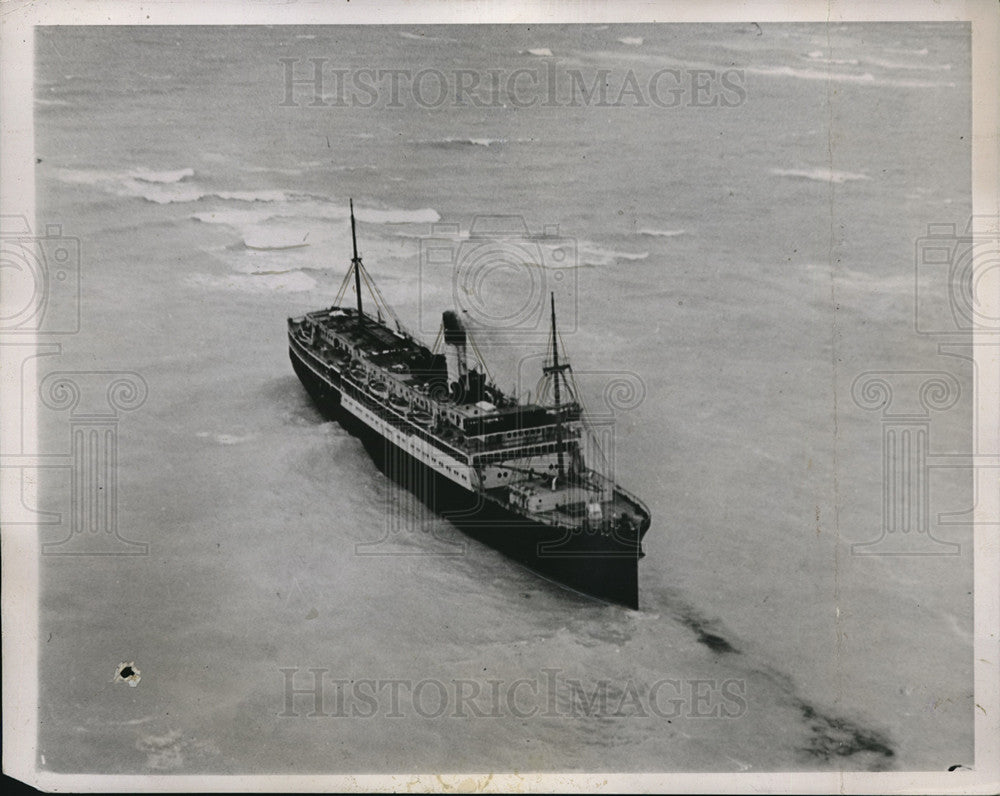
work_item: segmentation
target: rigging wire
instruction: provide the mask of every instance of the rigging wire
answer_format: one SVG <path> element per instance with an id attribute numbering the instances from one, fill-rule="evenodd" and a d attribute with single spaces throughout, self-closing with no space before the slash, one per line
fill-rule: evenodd
<path id="1" fill-rule="evenodd" d="M 352 267 L 348 269 L 343 279 L 335 298 L 334 305 L 339 306 L 345 294 L 353 272 L 353 264 Z"/>
<path id="2" fill-rule="evenodd" d="M 395 323 L 398 330 L 412 338 L 413 336 L 404 326 L 395 312 L 384 297 L 372 278 L 369 275 L 365 267 L 361 264 L 360 272 L 371 295 L 377 306 L 384 310 L 387 316 L 391 318 Z"/>
<path id="3" fill-rule="evenodd" d="M 581 406 L 581 421 L 584 427 L 590 445 L 597 454 L 605 471 L 609 468 L 609 461 L 599 441 L 598 436 L 589 419 L 590 415 L 577 382 L 572 368 L 568 368 L 569 378 L 568 385 L 573 398 Z M 566 348 L 561 332 L 557 333 L 564 352 Z"/>
<path id="4" fill-rule="evenodd" d="M 490 383 L 495 384 L 493 377 L 469 329 L 466 327 L 466 337 L 472 348 Z"/>

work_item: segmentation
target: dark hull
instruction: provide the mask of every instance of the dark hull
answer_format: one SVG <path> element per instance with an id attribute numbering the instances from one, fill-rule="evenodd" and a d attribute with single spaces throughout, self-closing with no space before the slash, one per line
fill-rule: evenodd
<path id="1" fill-rule="evenodd" d="M 450 521 L 468 536 L 495 549 L 546 578 L 589 596 L 634 608 L 638 607 L 637 567 L 640 545 L 638 539 L 584 532 L 541 523 L 514 512 L 493 497 L 469 491 L 414 458 L 342 407 L 336 372 L 329 372 L 329 380 L 320 377 L 301 361 L 294 348 L 290 348 L 289 354 L 296 373 L 321 411 L 360 439 L 375 462 L 384 473 L 417 496 L 430 509 Z"/>

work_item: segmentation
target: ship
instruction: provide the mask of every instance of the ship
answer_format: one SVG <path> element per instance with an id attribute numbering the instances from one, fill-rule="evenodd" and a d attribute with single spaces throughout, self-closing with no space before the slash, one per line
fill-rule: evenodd
<path id="1" fill-rule="evenodd" d="M 319 410 L 359 438 L 382 472 L 418 497 L 429 510 L 449 521 L 464 534 L 491 547 L 548 580 L 592 598 L 637 609 L 639 604 L 638 574 L 643 537 L 651 524 L 647 505 L 586 462 L 588 426 L 565 353 L 561 357 L 554 294 L 550 294 L 550 339 L 546 347 L 542 378 L 551 386 L 533 402 L 501 391 L 469 350 L 477 348 L 461 311 L 444 309 L 437 342 L 430 348 L 408 332 L 388 306 L 359 255 L 353 200 L 349 201 L 353 255 L 334 305 L 287 320 L 289 355 L 295 372 Z M 376 313 L 367 312 L 362 301 L 362 281 L 375 301 Z M 356 305 L 347 307 L 342 300 L 352 280 Z"/>

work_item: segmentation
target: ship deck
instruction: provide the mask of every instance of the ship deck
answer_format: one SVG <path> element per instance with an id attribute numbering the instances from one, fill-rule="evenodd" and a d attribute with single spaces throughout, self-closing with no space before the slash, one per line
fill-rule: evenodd
<path id="1" fill-rule="evenodd" d="M 394 331 L 366 315 L 363 324 L 358 324 L 356 310 L 339 307 L 318 311 L 290 321 L 289 334 L 293 342 L 326 367 L 341 373 L 343 388 L 389 422 L 403 424 L 425 441 L 479 468 L 507 461 L 554 454 L 559 447 L 550 408 L 535 404 L 519 404 L 512 399 L 485 412 L 477 403 L 458 403 L 447 398 L 445 360 L 406 333 Z M 389 395 L 412 390 L 424 403 L 444 407 L 455 419 L 477 417 L 489 420 L 507 417 L 522 428 L 533 425 L 531 414 L 545 415 L 547 424 L 535 441 L 514 443 L 505 439 L 504 431 L 467 437 L 444 428 L 437 433 L 415 421 L 407 411 L 388 405 L 386 398 L 370 394 L 372 380 L 391 381 L 403 389 L 388 389 Z M 548 524 L 586 532 L 602 524 L 591 519 L 587 502 L 598 502 L 604 519 L 627 517 L 638 518 L 643 533 L 648 525 L 649 511 L 640 500 L 598 474 L 588 470 L 590 498 L 566 499 L 561 505 L 533 510 L 522 508 L 525 517 Z M 527 475 L 482 492 L 501 505 L 507 505 L 511 487 L 531 487 L 539 493 L 581 491 L 581 485 L 564 481 L 552 491 L 551 476 Z M 576 438 L 572 424 L 562 429 L 563 444 Z M 314 339 L 306 329 L 311 325 L 319 332 Z M 364 369 L 363 373 L 354 369 L 358 364 Z"/>
<path id="2" fill-rule="evenodd" d="M 436 401 L 450 403 L 450 409 L 461 417 L 480 417 L 485 411 L 474 402 L 448 402 L 441 388 L 448 376 L 443 359 L 405 332 L 392 330 L 379 321 L 364 314 L 364 322 L 359 325 L 356 311 L 350 308 L 332 308 L 307 314 L 306 318 L 330 335 L 325 339 L 331 346 L 325 349 L 310 346 L 308 339 L 299 338 L 299 342 L 314 351 L 328 365 L 341 366 L 350 355 L 362 356 L 365 361 L 381 371 L 379 375 L 391 379 L 397 384 L 426 394 L 434 390 Z M 535 403 L 519 403 L 496 389 L 493 407 L 489 412 L 493 416 L 523 416 L 547 408 Z M 334 334 L 346 344 L 347 349 L 332 347 Z"/>
<path id="3" fill-rule="evenodd" d="M 539 511 L 524 510 L 525 516 L 548 524 L 577 529 L 585 528 L 589 526 L 587 504 L 584 500 Z M 612 489 L 611 496 L 599 501 L 604 518 L 613 518 L 625 516 L 648 518 L 648 510 L 641 501 L 615 484 Z M 526 478 L 513 483 L 513 486 L 532 485 L 543 491 L 551 490 L 551 479 L 543 478 Z M 508 485 L 486 490 L 487 494 L 500 502 L 506 502 L 509 491 Z M 558 485 L 555 491 L 565 491 L 568 485 Z M 593 472 L 592 476 L 604 479 Z"/>

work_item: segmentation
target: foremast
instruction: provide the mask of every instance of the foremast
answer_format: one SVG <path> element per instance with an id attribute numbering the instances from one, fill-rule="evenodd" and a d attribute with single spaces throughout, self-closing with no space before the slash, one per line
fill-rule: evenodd
<path id="1" fill-rule="evenodd" d="M 570 368 L 569 362 L 559 363 L 558 341 L 554 297 L 554 292 L 550 292 L 551 320 L 552 358 L 552 365 L 543 367 L 544 374 L 553 376 L 554 382 L 554 390 L 556 426 L 557 472 L 558 477 L 561 481 L 565 476 L 565 465 L 563 445 L 563 424 L 561 398 L 561 383 L 565 378 L 564 372 Z"/>
<path id="2" fill-rule="evenodd" d="M 359 331 L 363 326 L 363 317 L 361 283 L 361 259 L 358 253 L 357 243 L 355 218 L 353 210 L 353 199 L 349 199 L 353 252 L 352 262 L 351 268 L 354 273 L 357 308 L 357 324 Z"/>

